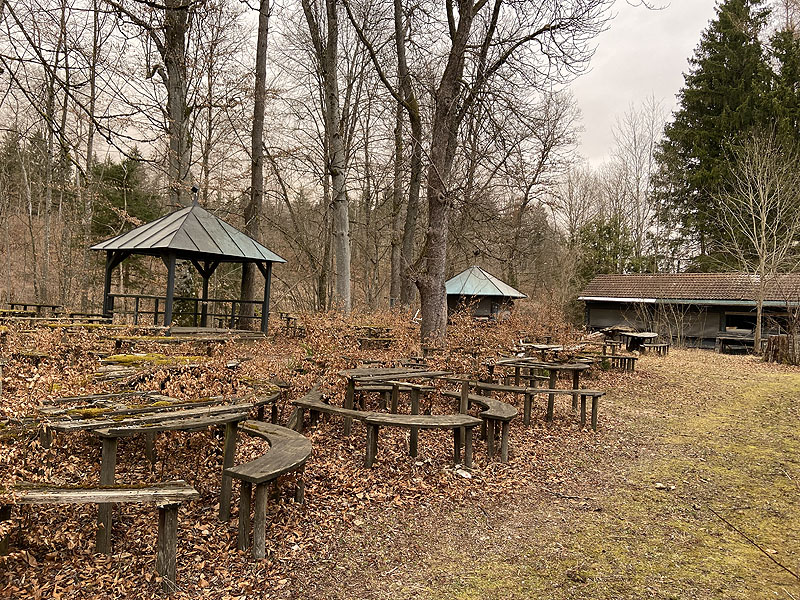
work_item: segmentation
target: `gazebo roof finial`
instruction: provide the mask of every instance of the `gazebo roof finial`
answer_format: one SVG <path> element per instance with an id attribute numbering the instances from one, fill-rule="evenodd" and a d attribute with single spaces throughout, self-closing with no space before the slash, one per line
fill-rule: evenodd
<path id="1" fill-rule="evenodd" d="M 199 191 L 199 189 L 196 185 L 192 185 L 191 191 L 193 195 L 193 205 L 199 205 L 198 195 Z"/>

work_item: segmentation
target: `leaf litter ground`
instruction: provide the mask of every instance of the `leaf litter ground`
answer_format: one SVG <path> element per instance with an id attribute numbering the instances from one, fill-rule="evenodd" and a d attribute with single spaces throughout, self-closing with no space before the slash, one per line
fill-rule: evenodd
<path id="1" fill-rule="evenodd" d="M 178 598 L 748 598 L 755 597 L 800 598 L 797 579 L 770 560 L 800 571 L 797 406 L 800 372 L 739 357 L 675 350 L 666 358 L 644 357 L 636 373 L 597 372 L 586 381 L 587 387 L 608 390 L 600 411 L 600 432 L 580 431 L 565 399 L 559 400 L 556 423 L 546 427 L 540 401 L 531 428 L 512 423 L 509 465 L 488 461 L 482 441 L 475 442 L 476 467 L 469 473 L 452 466 L 450 436 L 444 432 L 421 432 L 418 459 L 406 456 L 407 432 L 385 430 L 375 468 L 362 469 L 365 435 L 357 423 L 350 438 L 343 437 L 341 421 L 333 419 L 308 431 L 315 451 L 306 471 L 306 503 L 291 502 L 291 480 L 282 483 L 283 496 L 268 503 L 267 559 L 258 561 L 235 549 L 236 510 L 229 524 L 216 521 L 222 443 L 218 436 L 206 432 L 159 435 L 155 466 L 144 460 L 142 440 L 122 440 L 116 479 L 129 483 L 186 479 L 202 494 L 179 511 Z M 18 598 L 160 598 L 153 567 L 157 516 L 151 507 L 116 505 L 113 556 L 92 555 L 96 512 L 93 506 L 19 507 L 4 527 L 11 532 L 11 554 L 1 558 L 0 596 Z M 415 352 L 416 328 L 390 315 L 357 315 L 347 322 L 335 316 L 305 317 L 308 337 L 288 340 L 278 335 L 268 343 L 219 345 L 197 366 L 159 364 L 122 384 L 184 398 L 246 392 L 245 380 L 279 378 L 293 384 L 292 398 L 321 380 L 334 401 L 341 401 L 344 383 L 335 373 L 365 359 L 393 359 Z M 97 351 L 112 352 L 112 345 L 97 332 L 28 334 L 12 330 L 3 341 L 5 368 L 3 417 L 14 420 L 33 413 L 47 398 L 111 390 L 113 382 L 96 382 Z M 1 437 L 0 475 L 5 483 L 20 480 L 75 484 L 99 480 L 99 443 L 89 435 L 57 436 L 49 450 L 39 446 L 34 430 Z M 487 328 L 456 319 L 449 347 L 433 364 L 462 373 L 476 373 L 482 359 L 511 348 L 522 321 Z M 393 347 L 384 351 L 359 351 L 352 324 L 392 325 Z M 564 324 L 533 325 L 526 319 L 527 332 L 567 341 L 574 336 Z M 268 450 L 262 441 L 243 438 L 236 462 L 246 461 Z M 197 348 L 187 345 L 143 349 L 174 355 L 197 355 Z M 454 411 L 454 403 L 436 395 L 427 407 L 436 415 Z M 244 355 L 250 359 L 233 371 L 225 364 Z M 47 356 L 43 359 L 25 354 L 30 347 Z M 290 406 L 281 405 L 281 423 L 288 418 Z"/>

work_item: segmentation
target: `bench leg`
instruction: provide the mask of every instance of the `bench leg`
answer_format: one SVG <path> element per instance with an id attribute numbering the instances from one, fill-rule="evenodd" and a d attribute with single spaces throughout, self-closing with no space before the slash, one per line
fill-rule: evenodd
<path id="1" fill-rule="evenodd" d="M 296 417 L 295 430 L 300 433 L 302 433 L 304 429 L 305 408 L 297 406 L 296 411 Z"/>
<path id="2" fill-rule="evenodd" d="M 598 405 L 599 403 L 599 396 L 592 396 L 592 404 L 591 425 L 593 430 L 596 431 L 597 429 Z"/>
<path id="3" fill-rule="evenodd" d="M 489 459 L 493 457 L 495 452 L 495 425 L 494 421 L 487 421 L 487 437 L 486 442 Z"/>
<path id="4" fill-rule="evenodd" d="M 257 408 L 256 420 L 260 421 L 264 421 L 265 411 L 264 406 L 260 404 Z"/>
<path id="5" fill-rule="evenodd" d="M 297 471 L 296 477 L 295 502 L 300 503 L 304 503 L 304 491 L 305 487 L 304 476 L 304 468 L 302 468 Z"/>
<path id="6" fill-rule="evenodd" d="M 98 525 L 95 548 L 96 553 L 111 554 L 111 535 L 113 504 L 109 503 L 98 504 L 98 517 L 97 521 Z M 101 485 L 113 485 L 115 478 L 116 457 L 118 441 L 118 438 L 102 438 L 102 452 L 100 482 Z"/>
<path id="7" fill-rule="evenodd" d="M 579 390 L 579 385 L 580 371 L 574 371 L 573 373 L 572 390 Z M 572 398 L 572 405 L 573 415 L 577 411 L 578 405 L 578 393 L 573 393 Z"/>
<path id="8" fill-rule="evenodd" d="M 523 421 L 525 426 L 529 426 L 531 418 L 532 398 L 532 394 L 529 393 L 525 393 L 524 400 L 524 419 Z"/>
<path id="9" fill-rule="evenodd" d="M 410 431 L 409 450 L 409 455 L 412 457 L 416 457 L 418 453 L 418 439 L 419 431 L 417 427 L 412 427 Z M 412 388 L 410 393 L 411 405 L 411 414 L 415 415 L 419 414 L 420 393 L 418 389 Z"/>
<path id="10" fill-rule="evenodd" d="M 278 422 L 278 407 L 277 402 L 274 402 L 271 407 L 270 417 L 272 425 L 273 424 L 277 424 Z"/>
<path id="11" fill-rule="evenodd" d="M 355 384 L 354 380 L 350 379 L 347 384 L 344 406 L 345 409 L 353 409 L 354 405 Z M 346 417 L 344 420 L 344 435 L 348 437 L 351 433 L 352 427 L 352 418 Z"/>
<path id="12" fill-rule="evenodd" d="M 238 522 L 237 549 L 242 550 L 246 550 L 249 545 L 250 523 L 250 515 L 252 495 L 252 484 L 242 480 L 240 488 L 240 504 Z"/>
<path id="13" fill-rule="evenodd" d="M 453 429 L 454 439 L 454 464 L 459 464 L 461 459 L 461 444 L 462 446 L 461 436 L 462 428 L 457 427 Z"/>
<path id="14" fill-rule="evenodd" d="M 266 510 L 269 487 L 269 483 L 265 483 L 256 485 L 255 494 L 253 532 L 253 557 L 257 559 L 262 559 L 266 557 L 265 546 L 266 524 Z"/>
<path id="15" fill-rule="evenodd" d="M 580 424 L 582 430 L 585 427 L 586 421 L 586 395 L 582 394 L 580 398 Z"/>
<path id="16" fill-rule="evenodd" d="M 549 424 L 553 421 L 554 407 L 555 396 L 552 392 L 548 396 L 547 416 L 546 419 Z M 557 372 L 551 370 L 549 382 L 550 389 L 555 389 Z"/>
<path id="17" fill-rule="evenodd" d="M 481 431 L 480 433 L 481 439 L 486 440 L 488 435 L 487 428 L 487 420 L 483 420 L 481 424 Z"/>
<path id="18" fill-rule="evenodd" d="M 386 410 L 387 406 L 388 406 L 391 399 L 391 392 L 383 392 L 381 395 L 381 399 L 380 406 L 381 410 Z"/>
<path id="19" fill-rule="evenodd" d="M 156 433 L 145 433 L 145 458 L 149 461 L 154 465 L 156 461 L 155 443 Z"/>
<path id="20" fill-rule="evenodd" d="M 509 421 L 503 421 L 501 427 L 501 463 L 508 463 L 508 450 L 509 432 L 510 426 Z"/>
<path id="21" fill-rule="evenodd" d="M 162 578 L 162 590 L 169 593 L 176 589 L 176 558 L 177 536 L 177 520 L 179 504 L 171 504 L 159 507 L 159 516 L 157 549 L 156 568 L 157 572 Z"/>
<path id="22" fill-rule="evenodd" d="M 238 432 L 236 423 L 229 423 L 225 425 L 225 433 L 223 459 L 223 473 L 220 492 L 219 521 L 224 522 L 230 520 L 231 506 L 232 484 L 232 478 L 228 476 L 224 475 L 224 470 L 233 466 L 236 450 Z"/>
<path id="23" fill-rule="evenodd" d="M 377 453 L 377 446 L 379 431 L 379 426 L 375 425 L 367 425 L 367 432 L 366 449 L 365 458 L 365 468 L 371 468 L 374 464 Z"/>
<path id="24" fill-rule="evenodd" d="M 470 468 L 472 467 L 472 461 L 473 449 L 472 445 L 473 439 L 473 428 L 471 427 L 466 429 L 464 440 L 464 463 L 465 467 Z"/>
<path id="25" fill-rule="evenodd" d="M 397 414 L 398 410 L 399 400 L 399 385 L 393 383 L 391 394 L 391 403 L 390 412 L 393 414 Z"/>
<path id="26" fill-rule="evenodd" d="M 0 556 L 8 554 L 9 546 L 9 537 L 10 533 L 0 537 Z M 11 517 L 11 505 L 0 505 L 0 523 L 7 520 Z"/>

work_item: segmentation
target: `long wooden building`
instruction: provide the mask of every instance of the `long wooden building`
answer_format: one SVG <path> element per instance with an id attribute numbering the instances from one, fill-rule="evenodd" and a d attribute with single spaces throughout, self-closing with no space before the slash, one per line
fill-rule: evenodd
<path id="1" fill-rule="evenodd" d="M 718 346 L 720 338 L 752 335 L 756 321 L 756 291 L 759 281 L 745 273 L 701 273 L 626 275 L 600 275 L 594 278 L 580 294 L 579 299 L 585 303 L 585 323 L 587 328 L 594 331 L 615 326 L 629 327 L 638 330 L 657 331 L 665 338 L 691 346 L 711 348 Z M 779 333 L 787 326 L 790 311 L 800 308 L 800 274 L 784 274 L 768 282 L 762 325 L 764 335 Z"/>

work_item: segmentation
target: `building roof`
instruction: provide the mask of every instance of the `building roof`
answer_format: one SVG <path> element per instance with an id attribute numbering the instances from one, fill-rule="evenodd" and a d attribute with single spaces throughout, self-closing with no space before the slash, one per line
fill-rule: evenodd
<path id="1" fill-rule="evenodd" d="M 579 300 L 588 300 L 616 302 L 658 302 L 671 301 L 675 303 L 728 304 L 735 302 L 752 305 L 755 301 L 757 278 L 741 272 L 730 273 L 694 273 L 627 275 L 597 275 L 580 294 Z M 784 274 L 768 281 L 765 302 L 785 304 L 787 301 L 794 304 L 800 301 L 800 274 Z"/>
<path id="2" fill-rule="evenodd" d="M 513 298 L 523 298 L 527 296 L 477 266 L 472 266 L 445 282 L 447 295 L 468 296 L 489 296 Z"/>
<path id="3" fill-rule="evenodd" d="M 181 257 L 203 257 L 230 262 L 259 262 L 264 261 L 284 263 L 285 260 L 248 236 L 195 203 L 191 206 L 171 213 L 163 217 L 93 246 L 92 250 L 115 251 L 119 250 L 148 255 L 162 255 L 171 251 L 175 252 Z"/>

